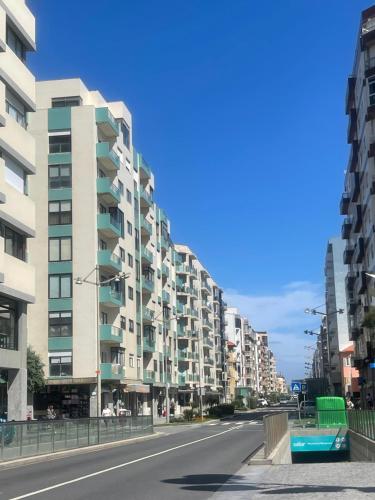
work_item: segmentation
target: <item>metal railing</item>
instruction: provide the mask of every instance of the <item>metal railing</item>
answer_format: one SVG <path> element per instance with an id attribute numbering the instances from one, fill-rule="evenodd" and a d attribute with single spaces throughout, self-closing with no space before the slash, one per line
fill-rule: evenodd
<path id="1" fill-rule="evenodd" d="M 84 447 L 127 439 L 133 437 L 153 434 L 152 416 L 126 416 L 119 417 L 86 418 L 74 420 L 50 420 L 23 422 L 14 422 L 0 423 L 0 461 L 4 461 Z"/>
<path id="2" fill-rule="evenodd" d="M 264 455 L 267 459 L 269 456 L 276 447 L 288 430 L 288 412 L 271 415 L 263 416 L 264 430 L 265 439 L 264 446 Z"/>
<path id="3" fill-rule="evenodd" d="M 348 418 L 348 425 L 349 429 L 370 439 L 375 441 L 375 410 L 351 410 L 347 412 Z"/>

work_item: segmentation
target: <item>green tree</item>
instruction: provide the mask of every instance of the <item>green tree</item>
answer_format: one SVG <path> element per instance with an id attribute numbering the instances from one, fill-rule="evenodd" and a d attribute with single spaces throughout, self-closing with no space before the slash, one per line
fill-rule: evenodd
<path id="1" fill-rule="evenodd" d="M 28 392 L 32 394 L 38 393 L 44 388 L 45 384 L 44 372 L 43 369 L 44 365 L 41 360 L 39 355 L 30 347 L 28 347 L 27 352 L 27 384 Z"/>

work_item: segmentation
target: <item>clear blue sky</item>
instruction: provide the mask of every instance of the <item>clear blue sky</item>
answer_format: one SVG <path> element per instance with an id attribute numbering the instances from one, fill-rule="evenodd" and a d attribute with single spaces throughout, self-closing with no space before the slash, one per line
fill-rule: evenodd
<path id="1" fill-rule="evenodd" d="M 327 239 L 340 231 L 339 202 L 348 152 L 345 139 L 347 122 L 344 112 L 346 80 L 352 66 L 360 11 L 371 4 L 361 0 L 270 0 L 266 3 L 252 0 L 137 0 L 79 0 L 47 0 L 29 0 L 28 4 L 36 16 L 38 52 L 29 59 L 38 79 L 81 77 L 90 89 L 99 89 L 108 100 L 125 100 L 133 115 L 135 145 L 142 151 L 155 173 L 158 203 L 165 208 L 171 220 L 173 241 L 187 243 L 194 249 L 222 287 L 246 296 L 284 296 L 284 286 L 294 282 L 323 283 L 323 261 Z M 260 330 L 264 324 L 253 324 Z"/>

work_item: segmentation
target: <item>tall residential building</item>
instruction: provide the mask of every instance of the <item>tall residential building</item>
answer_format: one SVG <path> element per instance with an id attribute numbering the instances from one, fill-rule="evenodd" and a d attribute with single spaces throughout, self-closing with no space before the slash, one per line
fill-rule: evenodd
<path id="1" fill-rule="evenodd" d="M 238 377 L 237 385 L 243 387 L 246 385 L 245 378 L 245 331 L 244 318 L 242 318 L 238 309 L 234 307 L 228 307 L 225 312 L 225 332 L 228 340 L 235 344 L 236 360 L 236 366 Z"/>
<path id="2" fill-rule="evenodd" d="M 35 50 L 35 19 L 23 0 L 0 0 L 0 7 L 0 211 L 1 239 L 0 262 L 0 416 L 6 416 L 10 420 L 21 420 L 26 418 L 27 408 L 27 366 L 26 362 L 27 342 L 27 317 L 28 305 L 35 301 L 34 269 L 29 260 L 29 239 L 35 237 L 35 215 L 34 204 L 28 195 L 28 184 L 29 176 L 35 173 L 35 142 L 29 130 L 27 113 L 35 110 L 35 78 L 26 65 L 28 52 Z"/>
<path id="3" fill-rule="evenodd" d="M 258 370 L 258 354 L 256 333 L 249 323 L 248 318 L 243 318 L 244 336 L 244 385 L 251 389 L 251 395 L 253 395 L 259 391 Z"/>
<path id="4" fill-rule="evenodd" d="M 276 391 L 281 394 L 287 394 L 288 392 L 288 390 L 285 378 L 282 374 L 277 374 L 276 383 Z"/>
<path id="5" fill-rule="evenodd" d="M 359 369 L 363 400 L 368 392 L 375 396 L 375 388 L 372 375 L 373 370 L 370 366 L 375 357 L 375 344 L 369 329 L 362 326 L 366 315 L 375 304 L 374 296 L 371 292 L 374 286 L 366 275 L 366 271 L 375 272 L 374 200 L 375 184 L 375 31 L 375 5 L 362 12 L 361 17 L 359 34 L 352 73 L 348 79 L 346 102 L 346 112 L 349 118 L 347 139 L 351 149 L 345 177 L 345 188 L 340 205 L 340 213 L 346 216 L 342 226 L 342 237 L 346 242 L 344 261 L 349 267 L 346 279 L 347 289 L 350 339 L 355 341 L 355 366 Z"/>
<path id="6" fill-rule="evenodd" d="M 178 350 L 179 396 L 179 405 L 183 407 L 192 404 L 200 404 L 200 396 L 204 405 L 214 401 L 218 402 L 222 400 L 224 395 L 224 379 L 223 375 L 225 346 L 224 337 L 223 312 L 224 307 L 221 290 L 205 268 L 187 245 L 175 244 L 175 250 L 177 254 L 176 260 L 177 328 Z"/>
<path id="7" fill-rule="evenodd" d="M 37 86 L 37 110 L 32 117 L 30 128 L 36 140 L 38 173 L 30 184 L 30 192 L 36 203 L 37 219 L 37 236 L 30 249 L 31 259 L 37 270 L 37 300 L 30 310 L 29 342 L 43 359 L 47 380 L 46 391 L 36 400 L 36 411 L 45 412 L 47 404 L 53 404 L 61 416 L 91 416 L 97 414 L 97 376 L 99 370 L 101 383 L 100 406 L 122 406 L 136 413 L 150 414 L 157 406 L 160 398 L 164 400 L 167 383 L 171 388 L 171 398 L 177 385 L 175 330 L 168 319 L 174 307 L 172 285 L 174 279 L 173 250 L 169 238 L 169 220 L 153 201 L 154 181 L 153 174 L 141 155 L 132 150 L 132 116 L 122 101 L 109 103 L 96 91 L 89 91 L 79 79 L 39 82 Z"/>
<path id="8" fill-rule="evenodd" d="M 326 322 L 328 345 L 329 365 L 328 380 L 332 394 L 339 396 L 344 395 L 342 384 L 342 369 L 340 361 L 340 352 L 349 346 L 351 342 L 349 338 L 346 299 L 345 279 L 347 274 L 347 266 L 343 261 L 343 255 L 345 248 L 345 243 L 340 237 L 336 237 L 329 240 L 327 247 L 325 262 L 325 283 L 326 311 L 327 317 Z"/>
<path id="9" fill-rule="evenodd" d="M 270 359 L 268 343 L 268 333 L 264 331 L 265 332 L 256 332 L 257 337 L 258 357 L 259 388 L 259 393 L 264 396 L 268 394 L 270 391 L 271 382 L 270 377 Z"/>
<path id="10" fill-rule="evenodd" d="M 227 366 L 227 389 L 226 393 L 227 399 L 226 397 L 227 402 L 233 402 L 236 398 L 236 388 L 238 383 L 239 375 L 238 377 L 237 365 L 236 344 L 228 339 L 227 344 L 226 362 Z"/>

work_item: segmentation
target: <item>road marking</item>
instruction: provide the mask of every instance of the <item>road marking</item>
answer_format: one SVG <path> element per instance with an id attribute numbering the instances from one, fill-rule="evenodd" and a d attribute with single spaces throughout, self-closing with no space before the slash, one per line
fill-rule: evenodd
<path id="1" fill-rule="evenodd" d="M 40 494 L 49 491 L 84 480 L 90 478 L 125 467 L 129 465 L 153 458 L 179 449 L 223 435 L 236 429 L 233 427 L 220 432 L 213 435 L 204 437 L 191 442 L 180 445 L 143 457 L 137 459 L 104 469 L 100 470 L 96 472 L 84 475 L 71 480 L 60 483 L 38 490 L 31 492 L 9 499 L 10 500 L 19 500 Z"/>
<path id="2" fill-rule="evenodd" d="M 247 422 L 239 421 L 241 422 L 235 422 L 235 425 L 243 425 Z"/>
<path id="3" fill-rule="evenodd" d="M 219 424 L 216 423 L 211 423 L 207 425 L 211 426 L 215 426 Z"/>
<path id="4" fill-rule="evenodd" d="M 231 425 L 231 422 L 225 422 L 220 425 L 224 425 L 223 426 Z"/>

